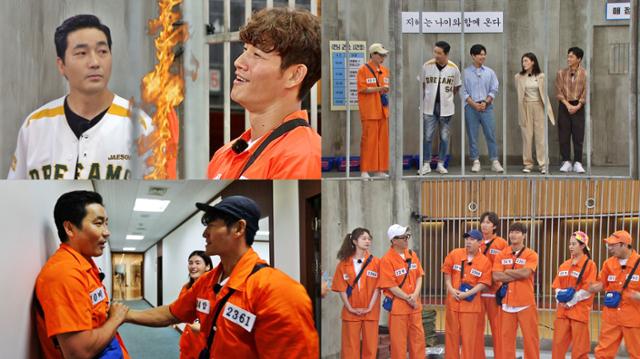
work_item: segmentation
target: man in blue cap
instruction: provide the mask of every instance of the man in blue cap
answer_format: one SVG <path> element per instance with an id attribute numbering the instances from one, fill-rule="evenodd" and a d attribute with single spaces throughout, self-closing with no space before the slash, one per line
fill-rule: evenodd
<path id="1" fill-rule="evenodd" d="M 128 311 L 126 322 L 148 326 L 165 326 L 182 322 L 193 322 L 197 317 L 201 324 L 201 333 L 208 343 L 199 358 L 217 358 L 228 357 L 230 353 L 239 358 L 281 358 L 285 357 L 314 358 L 319 357 L 319 342 L 312 315 L 311 301 L 303 286 L 279 270 L 269 267 L 251 247 L 258 228 L 260 210 L 254 201 L 244 196 L 230 196 L 213 206 L 203 203 L 196 203 L 196 207 L 205 212 L 201 221 L 206 227 L 202 236 L 206 239 L 205 254 L 220 256 L 220 265 L 201 276 L 190 289 L 169 305 L 143 311 Z"/>
<path id="2" fill-rule="evenodd" d="M 484 351 L 477 348 L 484 348 L 484 340 L 483 333 L 478 331 L 478 326 L 484 315 L 482 300 L 480 295 L 476 295 L 491 285 L 491 261 L 479 251 L 483 236 L 479 230 L 473 229 L 464 234 L 465 247 L 452 250 L 446 257 L 441 269 L 444 274 L 448 294 L 445 304 L 446 309 L 445 328 L 445 352 L 448 357 L 460 357 L 464 359 L 485 358 Z M 460 346 L 462 346 L 462 352 L 460 356 Z"/>

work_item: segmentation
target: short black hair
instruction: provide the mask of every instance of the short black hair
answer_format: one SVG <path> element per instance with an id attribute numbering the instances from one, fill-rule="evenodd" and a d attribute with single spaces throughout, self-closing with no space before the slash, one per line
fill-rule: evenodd
<path id="1" fill-rule="evenodd" d="M 223 221 L 228 229 L 241 220 L 240 218 L 231 215 L 225 212 L 216 210 L 209 210 L 202 215 L 201 221 L 203 225 L 207 226 L 211 222 L 215 221 L 219 219 Z M 255 238 L 256 230 L 251 228 L 247 224 L 245 227 L 245 241 L 248 247 L 253 244 Z"/>
<path id="2" fill-rule="evenodd" d="M 497 214 L 494 212 L 489 211 L 482 213 L 480 217 L 480 223 L 482 223 L 486 217 L 487 218 L 488 218 L 490 222 L 494 224 L 495 227 L 493 233 L 496 233 L 498 229 L 499 225 L 499 218 Z"/>
<path id="3" fill-rule="evenodd" d="M 482 51 L 484 51 L 486 55 L 487 52 L 486 47 L 481 44 L 474 44 L 470 49 L 470 55 L 474 56 L 477 55 L 481 54 Z"/>
<path id="4" fill-rule="evenodd" d="M 515 231 L 522 232 L 520 233 L 526 234 L 527 232 L 527 227 L 524 223 L 520 222 L 515 222 L 511 224 L 509 228 L 509 233 Z"/>
<path id="5" fill-rule="evenodd" d="M 97 203 L 98 204 L 103 205 L 102 197 L 98 193 L 90 191 L 71 191 L 73 192 L 68 192 L 59 197 L 54 208 L 54 220 L 60 240 L 63 244 L 69 240 L 63 225 L 64 221 L 69 221 L 79 229 L 82 229 L 82 221 L 87 214 L 86 207 L 88 205 Z"/>
<path id="6" fill-rule="evenodd" d="M 106 25 L 102 24 L 98 17 L 91 15 L 84 14 L 71 17 L 65 20 L 60 26 L 56 28 L 54 39 L 57 56 L 64 62 L 64 57 L 68 44 L 67 39 L 69 34 L 80 29 L 91 28 L 95 28 L 103 32 L 107 39 L 109 50 L 111 50 L 112 42 L 110 30 Z"/>
<path id="7" fill-rule="evenodd" d="M 435 47 L 437 47 L 441 48 L 444 52 L 446 54 L 448 54 L 451 48 L 450 44 L 445 41 L 439 41 L 435 43 Z"/>
<path id="8" fill-rule="evenodd" d="M 584 55 L 584 51 L 581 48 L 577 47 L 572 47 L 568 50 L 567 54 L 572 53 L 579 59 L 581 60 L 582 59 Z"/>

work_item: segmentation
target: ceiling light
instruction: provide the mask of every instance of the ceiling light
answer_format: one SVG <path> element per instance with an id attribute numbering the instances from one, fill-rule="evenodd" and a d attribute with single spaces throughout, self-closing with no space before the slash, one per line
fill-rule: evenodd
<path id="1" fill-rule="evenodd" d="M 127 240 L 142 240 L 144 239 L 144 235 L 131 234 L 127 234 L 126 237 Z"/>
<path id="2" fill-rule="evenodd" d="M 134 251 L 137 249 L 134 247 L 123 247 L 123 251 Z"/>
<path id="3" fill-rule="evenodd" d="M 134 207 L 134 211 L 143 212 L 164 212 L 171 200 L 159 200 L 153 199 L 137 198 Z"/>

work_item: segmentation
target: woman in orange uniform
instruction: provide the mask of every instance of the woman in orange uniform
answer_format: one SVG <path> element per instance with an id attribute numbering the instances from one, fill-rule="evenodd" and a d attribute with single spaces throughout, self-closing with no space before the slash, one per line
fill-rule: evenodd
<path id="1" fill-rule="evenodd" d="M 200 333 L 200 322 L 196 319 L 193 323 L 185 325 L 179 344 L 180 346 L 180 359 L 197 359 L 201 350 L 206 346 L 205 338 Z M 210 257 L 200 250 L 196 250 L 189 255 L 188 260 L 189 281 L 182 288 L 180 295 L 186 292 L 195 282 L 201 275 L 211 270 L 213 266 Z"/>
<path id="2" fill-rule="evenodd" d="M 342 312 L 342 335 L 341 358 L 376 358 L 378 342 L 378 326 L 380 311 L 378 282 L 379 272 L 379 259 L 368 252 L 372 241 L 370 230 L 363 228 L 355 228 L 351 233 L 346 235 L 337 256 L 340 261 L 337 265 L 333 281 L 332 290 L 339 293 L 344 306 Z"/>
<path id="3" fill-rule="evenodd" d="M 597 269 L 595 263 L 590 258 L 589 238 L 585 232 L 577 231 L 572 234 L 569 243 L 570 259 L 561 264 L 552 286 L 555 290 L 556 298 L 558 302 L 554 329 L 552 353 L 552 358 L 565 358 L 570 343 L 572 347 L 571 353 L 572 359 L 587 358 L 590 350 L 589 316 L 593 303 L 593 296 L 588 290 L 589 286 L 596 280 Z"/>

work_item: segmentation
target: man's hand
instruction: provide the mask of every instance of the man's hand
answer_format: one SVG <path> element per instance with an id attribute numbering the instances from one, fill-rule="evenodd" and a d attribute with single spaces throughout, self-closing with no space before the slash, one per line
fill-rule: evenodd
<path id="1" fill-rule="evenodd" d="M 631 290 L 629 296 L 630 298 L 636 301 L 640 301 L 640 292 Z"/>
<path id="2" fill-rule="evenodd" d="M 129 309 L 127 306 L 120 302 L 112 302 L 109 311 L 109 318 L 114 318 L 114 320 L 116 320 L 118 324 L 122 324 L 124 322 Z"/>

